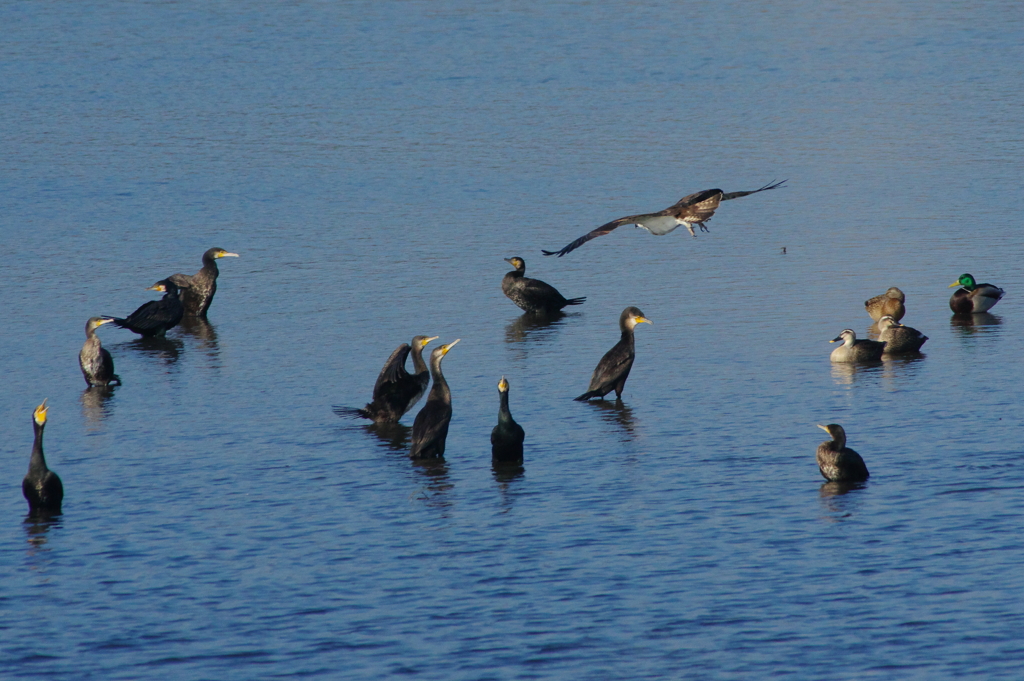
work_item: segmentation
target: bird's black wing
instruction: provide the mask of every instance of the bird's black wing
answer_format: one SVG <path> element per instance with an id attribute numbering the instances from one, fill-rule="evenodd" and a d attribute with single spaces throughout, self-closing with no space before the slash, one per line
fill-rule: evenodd
<path id="1" fill-rule="evenodd" d="M 556 251 L 548 251 L 542 249 L 542 253 L 546 256 L 554 255 L 563 256 L 579 247 L 585 243 L 600 236 L 606 235 L 618 227 L 627 224 L 634 224 L 647 218 L 659 217 L 667 214 L 663 211 L 651 214 L 643 214 L 628 216 L 616 219 L 597 228 L 570 243 L 560 250 Z"/>
<path id="2" fill-rule="evenodd" d="M 395 349 L 386 362 L 381 371 L 375 384 L 373 393 L 375 400 L 384 385 L 388 383 L 392 383 L 408 375 L 404 365 L 411 350 L 411 346 L 407 343 L 403 343 Z"/>
<path id="3" fill-rule="evenodd" d="M 192 281 L 192 275 L 189 275 L 178 273 L 167 278 L 167 280 L 173 283 L 180 288 L 190 288 Z"/>
<path id="4" fill-rule="evenodd" d="M 773 181 L 758 189 L 750 191 L 746 191 L 726 193 L 721 196 L 722 201 L 743 197 L 763 191 L 770 190 L 782 186 L 787 180 L 776 182 Z"/>
<path id="5" fill-rule="evenodd" d="M 158 330 L 165 327 L 173 320 L 174 316 L 162 299 L 145 303 L 120 323 L 115 319 L 115 324 L 119 326 L 126 326 L 138 332 L 145 332 Z"/>
<path id="6" fill-rule="evenodd" d="M 627 348 L 617 344 L 603 356 L 595 370 L 587 391 L 596 390 L 614 384 L 622 377 L 623 373 L 630 370 L 635 358 Z"/>
<path id="7" fill-rule="evenodd" d="M 446 437 L 452 413 L 451 405 L 438 401 L 429 400 L 415 417 L 412 434 L 410 456 L 416 457 L 425 450 L 429 449 L 438 439 Z"/>

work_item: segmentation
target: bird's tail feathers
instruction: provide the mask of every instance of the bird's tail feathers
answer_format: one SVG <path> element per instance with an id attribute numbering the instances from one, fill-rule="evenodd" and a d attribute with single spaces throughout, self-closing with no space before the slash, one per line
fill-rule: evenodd
<path id="1" fill-rule="evenodd" d="M 332 411 L 339 416 L 354 418 L 362 418 L 371 419 L 373 418 L 366 409 L 353 408 L 340 406 L 333 406 Z"/>
<path id="2" fill-rule="evenodd" d="M 586 299 L 586 297 L 579 297 L 577 298 L 572 298 L 567 300 L 566 305 L 581 305 Z"/>
<path id="3" fill-rule="evenodd" d="M 601 392 L 592 390 L 585 393 L 573 399 L 577 401 L 585 402 L 594 397 L 602 397 Z"/>

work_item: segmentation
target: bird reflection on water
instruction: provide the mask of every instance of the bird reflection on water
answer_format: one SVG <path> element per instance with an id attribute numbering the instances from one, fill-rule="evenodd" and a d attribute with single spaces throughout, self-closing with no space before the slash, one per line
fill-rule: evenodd
<path id="1" fill-rule="evenodd" d="M 552 313 L 525 313 L 516 318 L 505 327 L 505 341 L 510 344 L 519 343 L 531 340 L 544 340 L 553 335 L 564 322 L 568 318 L 579 316 L 578 314 L 569 315 L 563 312 L 556 312 Z"/>
<path id="2" fill-rule="evenodd" d="M 450 481 L 447 463 L 443 458 L 423 458 L 419 459 L 410 459 L 414 469 L 422 478 L 424 484 L 410 495 L 410 500 L 415 499 L 425 501 L 429 506 L 445 509 L 451 508 L 452 502 L 448 495 L 454 484 Z"/>
<path id="3" fill-rule="evenodd" d="M 360 426 L 363 430 L 378 440 L 380 445 L 390 451 L 399 452 L 404 455 L 408 455 L 411 428 L 400 423 L 373 423 Z"/>
<path id="4" fill-rule="evenodd" d="M 507 491 L 507 484 L 523 477 L 525 470 L 524 465 L 517 463 L 511 463 L 496 461 L 492 461 L 492 473 L 496 482 L 498 483 L 503 492 Z"/>
<path id="5" fill-rule="evenodd" d="M 614 400 L 593 400 L 587 403 L 600 412 L 601 420 L 613 425 L 622 430 L 628 440 L 636 439 L 636 430 L 637 422 L 632 409 L 619 399 Z"/>
<path id="6" fill-rule="evenodd" d="M 183 335 L 194 338 L 197 342 L 195 347 L 204 351 L 210 360 L 216 362 L 220 360 L 220 352 L 216 328 L 204 318 L 198 317 L 185 316 L 177 327 Z M 215 368 L 220 365 L 214 364 L 210 366 Z"/>
<path id="7" fill-rule="evenodd" d="M 883 371 L 885 362 L 880 361 L 862 362 L 836 363 L 831 363 L 831 374 L 834 381 L 837 385 L 852 385 L 859 378 L 870 377 Z"/>
<path id="8" fill-rule="evenodd" d="M 41 511 L 28 514 L 24 521 L 23 526 L 26 532 L 29 549 L 29 556 L 34 556 L 38 553 L 48 551 L 45 547 L 50 529 L 55 527 L 59 528 L 61 524 L 61 513 L 49 514 Z"/>
<path id="9" fill-rule="evenodd" d="M 950 327 L 961 336 L 965 338 L 970 336 L 996 333 L 1000 330 L 994 327 L 1000 326 L 1003 322 L 1002 317 L 987 312 L 981 313 L 962 315 L 953 315 L 950 319 Z"/>
<path id="10" fill-rule="evenodd" d="M 94 386 L 84 390 L 80 396 L 80 400 L 83 416 L 89 424 L 95 425 L 100 423 L 110 416 L 112 412 L 112 404 L 108 404 L 116 389 L 112 386 Z"/>
<path id="11" fill-rule="evenodd" d="M 130 351 L 160 360 L 167 366 L 171 367 L 177 362 L 184 347 L 183 341 L 178 338 L 154 337 L 152 338 L 139 338 L 122 344 L 121 347 L 126 348 Z"/>
<path id="12" fill-rule="evenodd" d="M 847 482 L 831 481 L 823 483 L 819 489 L 819 494 L 823 508 L 827 515 L 826 519 L 832 522 L 838 521 L 852 516 L 859 503 L 858 495 L 846 496 L 851 492 L 865 488 L 868 483 L 860 482 Z"/>

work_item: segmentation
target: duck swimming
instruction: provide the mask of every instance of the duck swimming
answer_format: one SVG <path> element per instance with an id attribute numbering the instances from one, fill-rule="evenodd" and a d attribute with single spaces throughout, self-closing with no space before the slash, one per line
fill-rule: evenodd
<path id="1" fill-rule="evenodd" d="M 832 362 L 851 362 L 880 360 L 886 346 L 885 342 L 880 342 L 867 339 L 857 339 L 854 331 L 850 329 L 845 329 L 835 338 L 828 342 L 832 343 L 842 341 L 844 344 L 834 349 L 829 357 Z"/>
<path id="2" fill-rule="evenodd" d="M 916 353 L 929 338 L 917 330 L 899 323 L 891 316 L 885 315 L 877 322 L 880 330 L 879 341 L 886 342 L 884 354 L 889 355 Z"/>
<path id="3" fill-rule="evenodd" d="M 875 322 L 879 321 L 882 317 L 887 315 L 892 317 L 897 323 L 905 314 L 905 295 L 898 287 L 890 287 L 885 293 L 871 298 L 865 302 L 865 307 L 868 313 Z"/>
<path id="4" fill-rule="evenodd" d="M 949 305 L 954 314 L 968 314 L 985 312 L 992 308 L 1006 293 L 1003 289 L 988 283 L 977 284 L 972 274 L 965 273 L 961 275 L 957 281 L 949 285 L 949 287 L 962 286 L 950 298 Z"/>
<path id="5" fill-rule="evenodd" d="M 855 451 L 846 446 L 846 436 L 844 428 L 840 424 L 817 425 L 831 436 L 832 440 L 821 443 L 816 450 L 816 457 L 820 472 L 826 480 L 838 482 L 862 482 L 868 479 L 870 474 L 861 456 Z"/>

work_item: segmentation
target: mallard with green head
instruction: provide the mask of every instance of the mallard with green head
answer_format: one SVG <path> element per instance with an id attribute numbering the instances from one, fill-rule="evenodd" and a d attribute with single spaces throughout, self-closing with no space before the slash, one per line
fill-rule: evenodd
<path id="1" fill-rule="evenodd" d="M 951 297 L 949 303 L 951 310 L 956 314 L 968 314 L 985 312 L 992 308 L 1006 293 L 1003 289 L 988 283 L 977 283 L 971 274 L 966 273 L 961 275 L 957 281 L 949 285 L 949 287 L 962 286 Z"/>

